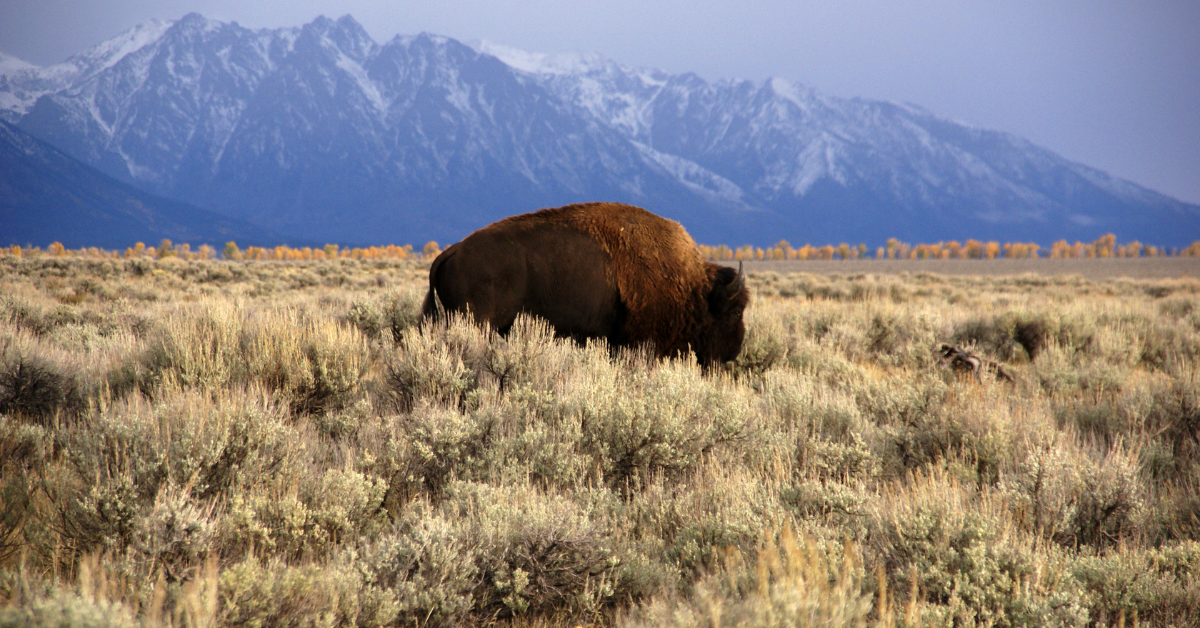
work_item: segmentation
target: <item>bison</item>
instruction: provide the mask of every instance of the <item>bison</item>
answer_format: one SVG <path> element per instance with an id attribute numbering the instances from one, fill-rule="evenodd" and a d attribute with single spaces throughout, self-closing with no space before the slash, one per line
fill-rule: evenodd
<path id="1" fill-rule="evenodd" d="M 422 307 L 425 317 L 437 320 L 439 298 L 446 311 L 469 312 L 478 323 L 487 323 L 504 335 L 520 312 L 545 318 L 560 337 L 607 339 L 612 347 L 651 346 L 659 357 L 678 356 L 690 350 L 703 365 L 732 360 L 739 354 L 744 337 L 743 313 L 750 300 L 743 271 L 703 261 L 693 240 L 680 224 L 635 206 L 611 203 L 587 203 L 547 209 L 510 217 L 480 229 L 443 251 L 430 266 L 430 287 Z"/>

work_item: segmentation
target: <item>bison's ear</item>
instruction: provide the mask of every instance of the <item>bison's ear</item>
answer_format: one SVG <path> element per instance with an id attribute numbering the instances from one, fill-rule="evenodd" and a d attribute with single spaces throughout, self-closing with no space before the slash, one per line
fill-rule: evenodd
<path id="1" fill-rule="evenodd" d="M 745 286 L 745 276 L 740 262 L 737 271 L 728 267 L 722 267 L 715 274 L 712 286 L 707 298 L 710 313 L 715 316 L 719 316 L 725 313 Z"/>

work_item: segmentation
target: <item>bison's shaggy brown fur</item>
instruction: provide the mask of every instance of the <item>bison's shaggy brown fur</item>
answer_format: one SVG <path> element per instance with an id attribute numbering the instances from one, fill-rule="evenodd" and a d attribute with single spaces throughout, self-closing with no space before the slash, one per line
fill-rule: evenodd
<path id="1" fill-rule="evenodd" d="M 703 323 L 699 316 L 679 316 L 685 312 L 697 312 L 705 307 L 704 290 L 713 279 L 698 252 L 696 244 L 679 223 L 661 218 L 639 207 L 608 203 L 588 203 L 548 209 L 505 219 L 492 226 L 497 229 L 530 229 L 568 225 L 595 238 L 610 258 L 609 271 L 628 313 L 624 331 L 631 343 L 654 340 L 663 352 L 672 353 L 684 348 L 685 339 L 694 335 Z"/>
<path id="2" fill-rule="evenodd" d="M 750 299 L 740 272 L 703 261 L 695 243 L 680 224 L 634 206 L 611 203 L 586 203 L 542 210 L 505 219 L 475 232 L 441 254 L 431 267 L 430 291 L 425 308 L 427 314 L 436 315 L 435 291 L 448 309 L 471 310 L 477 318 L 503 331 L 520 310 L 547 318 L 562 335 L 606 338 L 615 345 L 652 344 L 660 356 L 678 355 L 691 349 L 703 362 L 733 358 L 739 350 L 744 332 L 742 313 Z M 508 277 L 481 278 L 488 273 L 479 265 L 513 264 L 511 274 L 526 274 L 515 287 L 505 289 L 520 293 L 514 307 L 497 307 L 498 298 L 479 284 L 508 282 Z M 571 319 L 576 314 L 555 314 L 538 302 L 584 300 L 588 325 Z M 555 274 L 585 275 L 595 268 L 595 281 L 582 277 L 567 287 Z M 446 265 L 454 255 L 474 255 L 474 262 L 463 261 L 451 272 Z M 599 296 L 613 294 L 611 306 Z M 554 292 L 550 298 L 538 292 Z M 594 312 L 610 307 L 612 311 Z"/>

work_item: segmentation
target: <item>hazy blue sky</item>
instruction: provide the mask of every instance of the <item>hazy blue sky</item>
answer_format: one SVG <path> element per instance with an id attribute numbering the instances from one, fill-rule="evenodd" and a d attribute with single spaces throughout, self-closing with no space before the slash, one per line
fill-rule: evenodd
<path id="1" fill-rule="evenodd" d="M 466 41 L 484 39 L 537 52 L 594 51 L 622 63 L 676 72 L 693 71 L 706 79 L 783 77 L 806 83 L 831 96 L 876 98 L 915 103 L 936 113 L 976 125 L 1013 132 L 1073 159 L 1193 203 L 1200 203 L 1200 3 L 1196 0 L 1035 0 L 789 1 L 641 0 L 511 1 L 449 0 L 415 2 L 379 0 L 0 0 L 0 50 L 39 64 L 52 64 L 150 18 L 173 20 L 190 11 L 256 28 L 301 25 L 322 14 L 334 18 L 351 13 L 380 44 L 397 34 L 434 33 Z"/>

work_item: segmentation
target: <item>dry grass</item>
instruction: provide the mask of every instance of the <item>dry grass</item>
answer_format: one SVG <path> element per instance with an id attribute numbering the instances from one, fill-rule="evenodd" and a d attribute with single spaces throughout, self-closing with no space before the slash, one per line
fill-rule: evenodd
<path id="1" fill-rule="evenodd" d="M 0 625 L 517 625 L 973 626 L 1195 625 L 1200 615 L 1200 282 L 1188 278 L 1088 280 L 1080 276 L 837 275 L 753 273 L 746 345 L 737 363 L 706 375 L 695 364 L 557 340 L 543 322 L 523 318 L 504 339 L 453 318 L 433 328 L 418 324 L 426 270 L 419 262 L 347 260 L 320 263 L 43 259 L 0 258 L 0 590 Z M 954 342 L 1007 364 L 1017 381 L 980 383 L 936 366 L 940 342 Z"/>
<path id="2" fill-rule="evenodd" d="M 747 272 L 805 273 L 822 274 L 926 274 L 981 276 L 1009 276 L 1026 274 L 1049 275 L 1077 275 L 1092 281 L 1126 278 L 1137 279 L 1163 279 L 1185 277 L 1200 278 L 1200 258 L 1187 256 L 1171 257 L 1046 258 L 958 259 L 885 259 L 775 261 L 746 261 L 745 266 Z"/>

